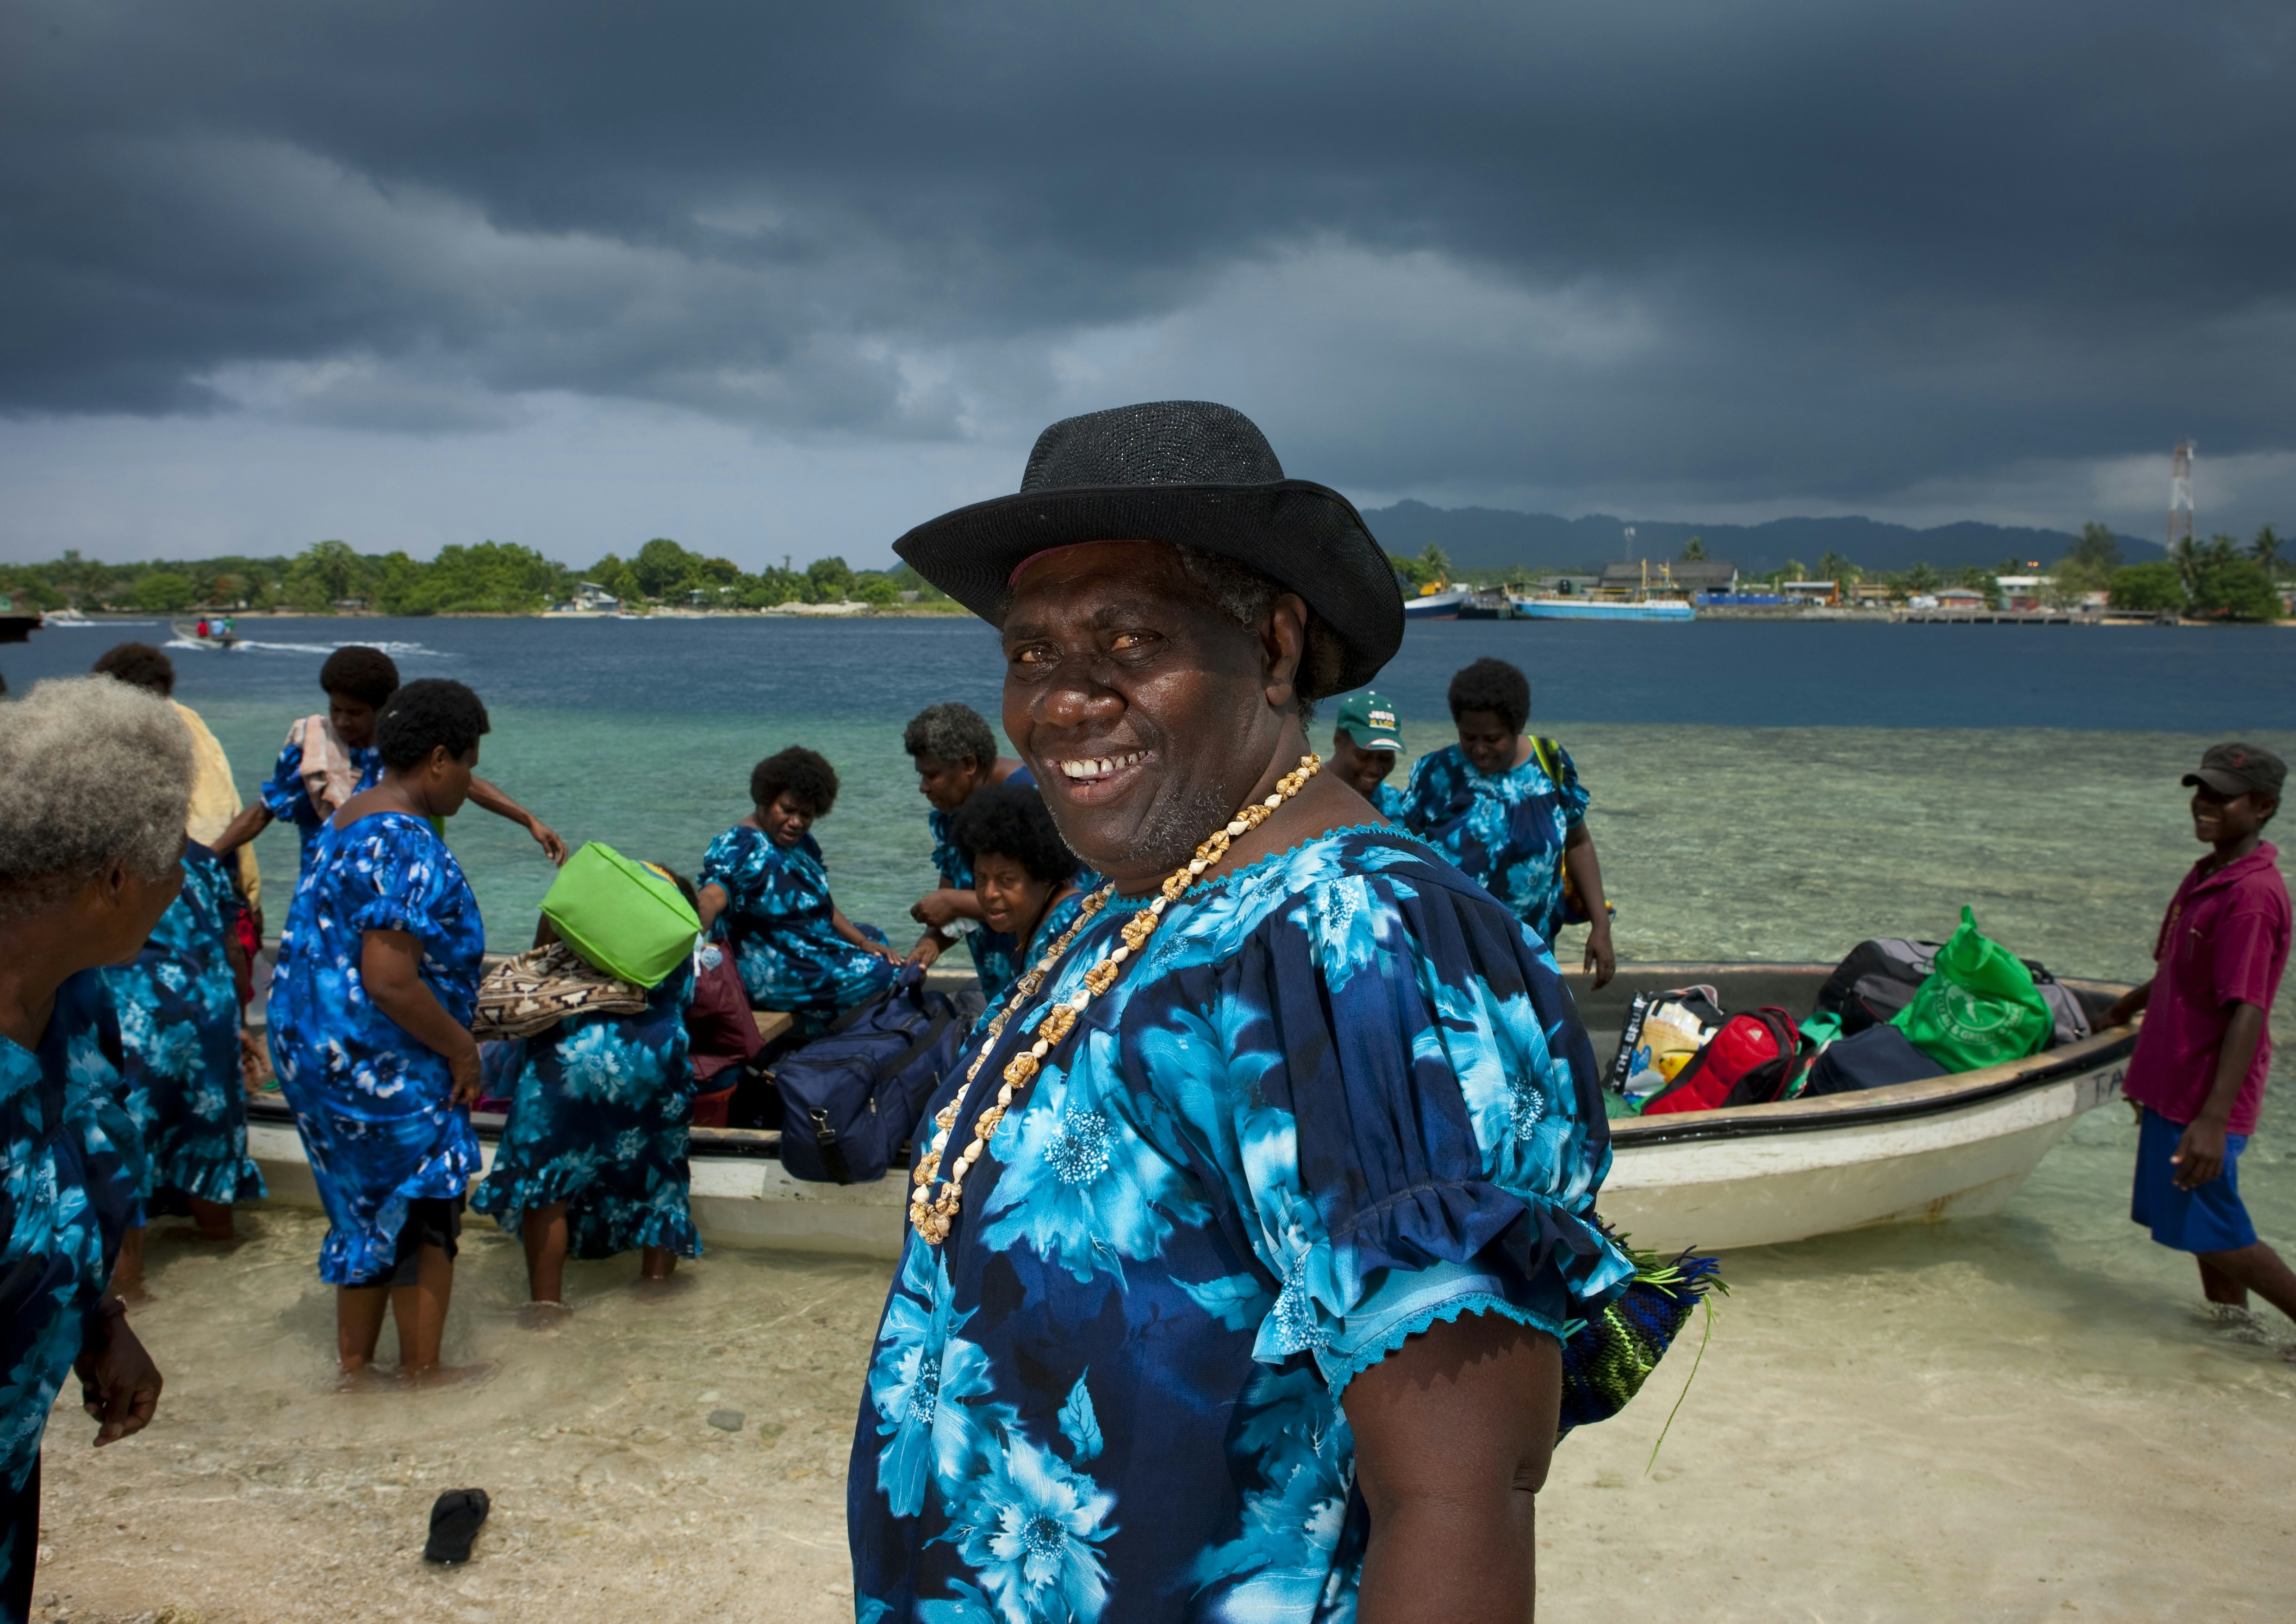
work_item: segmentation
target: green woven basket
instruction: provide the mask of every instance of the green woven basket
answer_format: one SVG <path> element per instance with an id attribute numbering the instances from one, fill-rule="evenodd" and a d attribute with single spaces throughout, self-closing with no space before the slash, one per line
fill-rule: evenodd
<path id="1" fill-rule="evenodd" d="M 647 989 L 656 986 L 690 954 L 701 926 L 698 917 L 672 881 L 599 842 L 586 843 L 567 860 L 541 906 L 561 938 L 593 966 Z"/>

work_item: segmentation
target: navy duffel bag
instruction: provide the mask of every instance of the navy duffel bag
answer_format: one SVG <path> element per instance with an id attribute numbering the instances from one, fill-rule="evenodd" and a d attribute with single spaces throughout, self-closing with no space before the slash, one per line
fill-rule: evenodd
<path id="1" fill-rule="evenodd" d="M 1919 1052 L 1898 1028 L 1885 1021 L 1828 1044 L 1811 1066 L 1800 1097 L 1857 1091 L 1947 1075 L 1946 1069 Z"/>
<path id="2" fill-rule="evenodd" d="M 846 1012 L 823 1034 L 775 1062 L 769 1071 L 783 1103 L 782 1161 L 792 1177 L 849 1185 L 882 1178 L 914 1132 L 934 1086 L 955 1057 L 965 1030 L 952 997 L 923 988 L 922 969 L 911 964 L 881 997 Z"/>

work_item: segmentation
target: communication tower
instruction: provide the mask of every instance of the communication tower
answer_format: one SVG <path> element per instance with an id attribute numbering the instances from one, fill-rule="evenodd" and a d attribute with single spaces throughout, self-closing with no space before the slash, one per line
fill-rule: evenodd
<path id="1" fill-rule="evenodd" d="M 2168 521 L 2167 547 L 2173 554 L 2180 542 L 2190 542 L 2194 534 L 2194 501 L 2192 485 L 2192 464 L 2195 444 L 2189 440 L 2177 442 L 2172 455 L 2171 495 Z"/>

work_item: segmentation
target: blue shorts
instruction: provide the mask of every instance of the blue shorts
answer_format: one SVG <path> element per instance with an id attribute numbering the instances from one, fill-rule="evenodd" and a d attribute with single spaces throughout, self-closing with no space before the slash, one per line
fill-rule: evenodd
<path id="1" fill-rule="evenodd" d="M 2149 1226 L 2152 1239 L 2165 1246 L 2195 1254 L 2234 1251 L 2254 1244 L 2259 1238 L 2237 1190 L 2237 1160 L 2248 1139 L 2246 1135 L 2226 1135 L 2224 1169 L 2218 1178 L 2194 1190 L 2180 1189 L 2175 1183 L 2176 1168 L 2171 1164 L 2185 1127 L 2170 1121 L 2147 1107 L 2143 1112 L 2131 1207 L 2132 1221 Z"/>

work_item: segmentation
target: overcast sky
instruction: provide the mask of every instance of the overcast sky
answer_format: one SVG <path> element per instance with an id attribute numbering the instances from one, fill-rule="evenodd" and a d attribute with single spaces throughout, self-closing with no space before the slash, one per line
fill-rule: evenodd
<path id="1" fill-rule="evenodd" d="M 948 506 L 1013 489 L 1034 433 L 1054 417 L 1134 399 L 1210 397 L 1254 415 L 1287 466 L 1372 506 L 1397 499 L 1712 520 L 1856 512 L 1923 524 L 1966 518 L 2160 534 L 2173 441 L 2197 439 L 2202 531 L 2296 522 L 2296 5 L 2112 0 L 1934 0 L 1895 7 L 1801 0 L 1453 4 L 688 3 L 9 0 L 0 32 L 0 558 L 291 552 L 326 536 L 372 552 L 494 537 L 581 564 L 661 534 L 753 566 L 785 554 L 883 562 L 898 534 Z"/>

